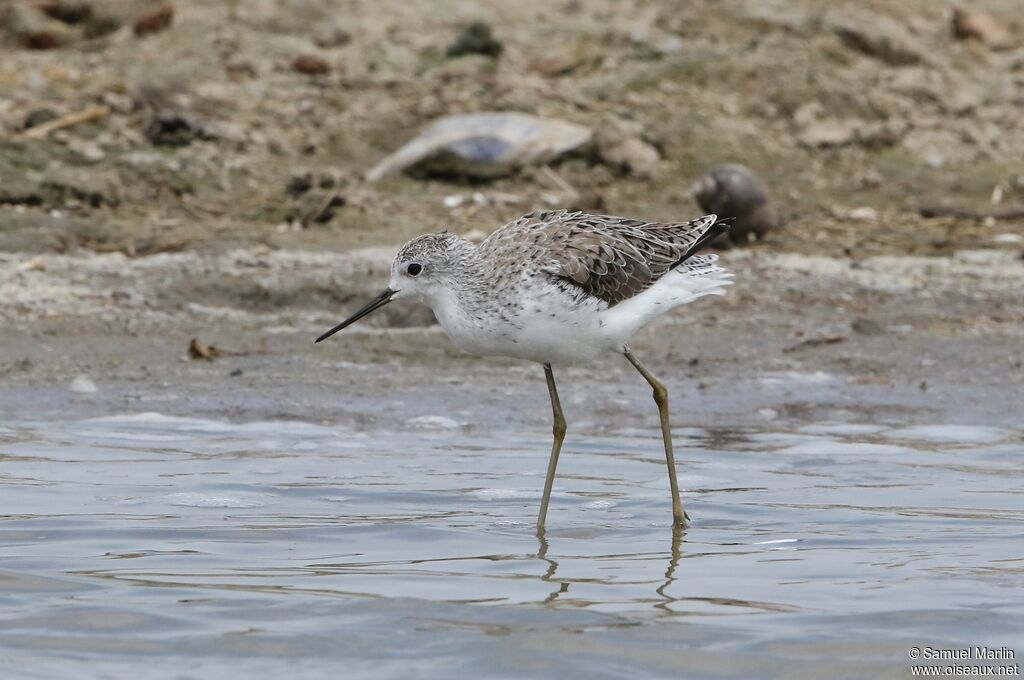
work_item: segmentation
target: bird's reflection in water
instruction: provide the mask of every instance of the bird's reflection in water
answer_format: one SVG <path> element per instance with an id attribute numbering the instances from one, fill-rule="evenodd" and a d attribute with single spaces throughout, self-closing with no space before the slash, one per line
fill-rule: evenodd
<path id="1" fill-rule="evenodd" d="M 654 590 L 662 600 L 653 606 L 670 614 L 672 613 L 670 605 L 680 599 L 667 594 L 668 587 L 677 580 L 675 574 L 682 555 L 681 547 L 684 531 L 679 527 L 673 527 L 669 555 L 669 559 L 663 582 Z M 547 566 L 544 574 L 540 577 L 543 582 L 558 583 L 558 589 L 551 592 L 542 602 L 546 604 L 552 603 L 569 590 L 570 581 L 557 581 L 555 578 L 558 567 L 558 562 L 552 558 L 548 557 L 549 545 L 545 532 L 542 530 L 537 533 L 538 545 L 537 559 L 545 562 Z"/>
<path id="2" fill-rule="evenodd" d="M 672 612 L 670 605 L 678 599 L 667 594 L 667 589 L 676 579 L 675 574 L 681 555 L 681 547 L 683 531 L 680 527 L 673 527 L 672 538 L 669 561 L 665 574 L 665 581 L 656 589 L 656 593 L 665 601 L 653 605 L 671 615 Z"/>
<path id="3" fill-rule="evenodd" d="M 546 556 L 549 549 L 549 545 L 544 530 L 539 530 L 537 536 L 539 545 L 538 549 L 537 558 L 547 563 L 547 567 L 545 573 L 541 576 L 541 580 L 547 582 L 552 582 L 557 571 L 558 567 L 558 563 L 553 559 Z M 562 594 L 568 592 L 569 586 L 569 581 L 561 581 L 557 590 L 553 591 L 543 600 L 543 604 L 548 604 L 554 601 Z"/>

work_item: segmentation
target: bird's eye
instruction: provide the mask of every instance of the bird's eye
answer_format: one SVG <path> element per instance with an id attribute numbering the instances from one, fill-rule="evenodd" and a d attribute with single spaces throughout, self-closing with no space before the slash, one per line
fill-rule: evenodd
<path id="1" fill-rule="evenodd" d="M 415 277 L 419 275 L 422 270 L 422 266 L 417 263 L 412 263 L 408 265 L 407 270 L 408 275 Z"/>

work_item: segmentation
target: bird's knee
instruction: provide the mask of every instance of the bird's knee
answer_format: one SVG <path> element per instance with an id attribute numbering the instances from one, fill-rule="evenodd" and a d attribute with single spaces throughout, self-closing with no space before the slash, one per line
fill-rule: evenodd
<path id="1" fill-rule="evenodd" d="M 653 394 L 655 402 L 660 406 L 668 405 L 668 391 L 666 387 L 660 383 L 653 386 Z"/>
<path id="2" fill-rule="evenodd" d="M 567 431 L 567 424 L 564 418 L 556 418 L 553 424 L 553 433 L 556 438 L 563 438 Z"/>

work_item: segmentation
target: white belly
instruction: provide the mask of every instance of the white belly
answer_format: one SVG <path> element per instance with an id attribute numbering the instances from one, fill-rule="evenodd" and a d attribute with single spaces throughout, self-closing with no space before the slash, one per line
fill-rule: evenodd
<path id="1" fill-rule="evenodd" d="M 501 308 L 501 315 L 492 310 L 474 313 L 465 309 L 453 298 L 436 301 L 432 307 L 442 327 L 456 346 L 470 353 L 514 357 L 543 363 L 570 364 L 591 362 L 610 352 L 620 352 L 635 332 L 652 320 L 677 306 L 685 304 L 705 295 L 723 294 L 730 283 L 728 272 L 713 265 L 714 259 L 704 258 L 707 262 L 701 275 L 682 269 L 670 272 L 641 294 L 610 307 L 596 298 L 579 299 L 555 287 L 523 289 L 517 299 Z"/>
<path id="2" fill-rule="evenodd" d="M 585 312 L 560 308 L 555 312 L 543 306 L 537 308 L 528 307 L 506 321 L 477 323 L 460 315 L 452 316 L 435 311 L 440 323 L 454 344 L 462 350 L 475 354 L 505 356 L 545 363 L 566 364 L 592 362 L 607 351 L 620 351 L 622 343 L 602 332 L 600 315 L 592 311 Z"/>

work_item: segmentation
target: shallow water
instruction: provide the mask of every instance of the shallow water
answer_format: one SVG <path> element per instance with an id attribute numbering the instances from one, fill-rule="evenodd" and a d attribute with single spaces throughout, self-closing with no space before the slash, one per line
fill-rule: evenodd
<path id="1" fill-rule="evenodd" d="M 289 673 L 296 677 L 736 677 L 907 677 L 910 646 L 1010 645 L 1024 640 L 1022 432 L 976 427 L 827 423 L 771 429 L 677 430 L 681 479 L 694 525 L 680 540 L 672 535 L 666 475 L 656 433 L 635 430 L 591 439 L 571 432 L 563 454 L 544 541 L 532 529 L 550 444 L 543 435 L 448 428 L 375 434 L 294 422 L 236 424 L 143 414 L 58 423 L 27 422 L 0 429 L 0 653 L 5 677 L 259 677 Z"/>

